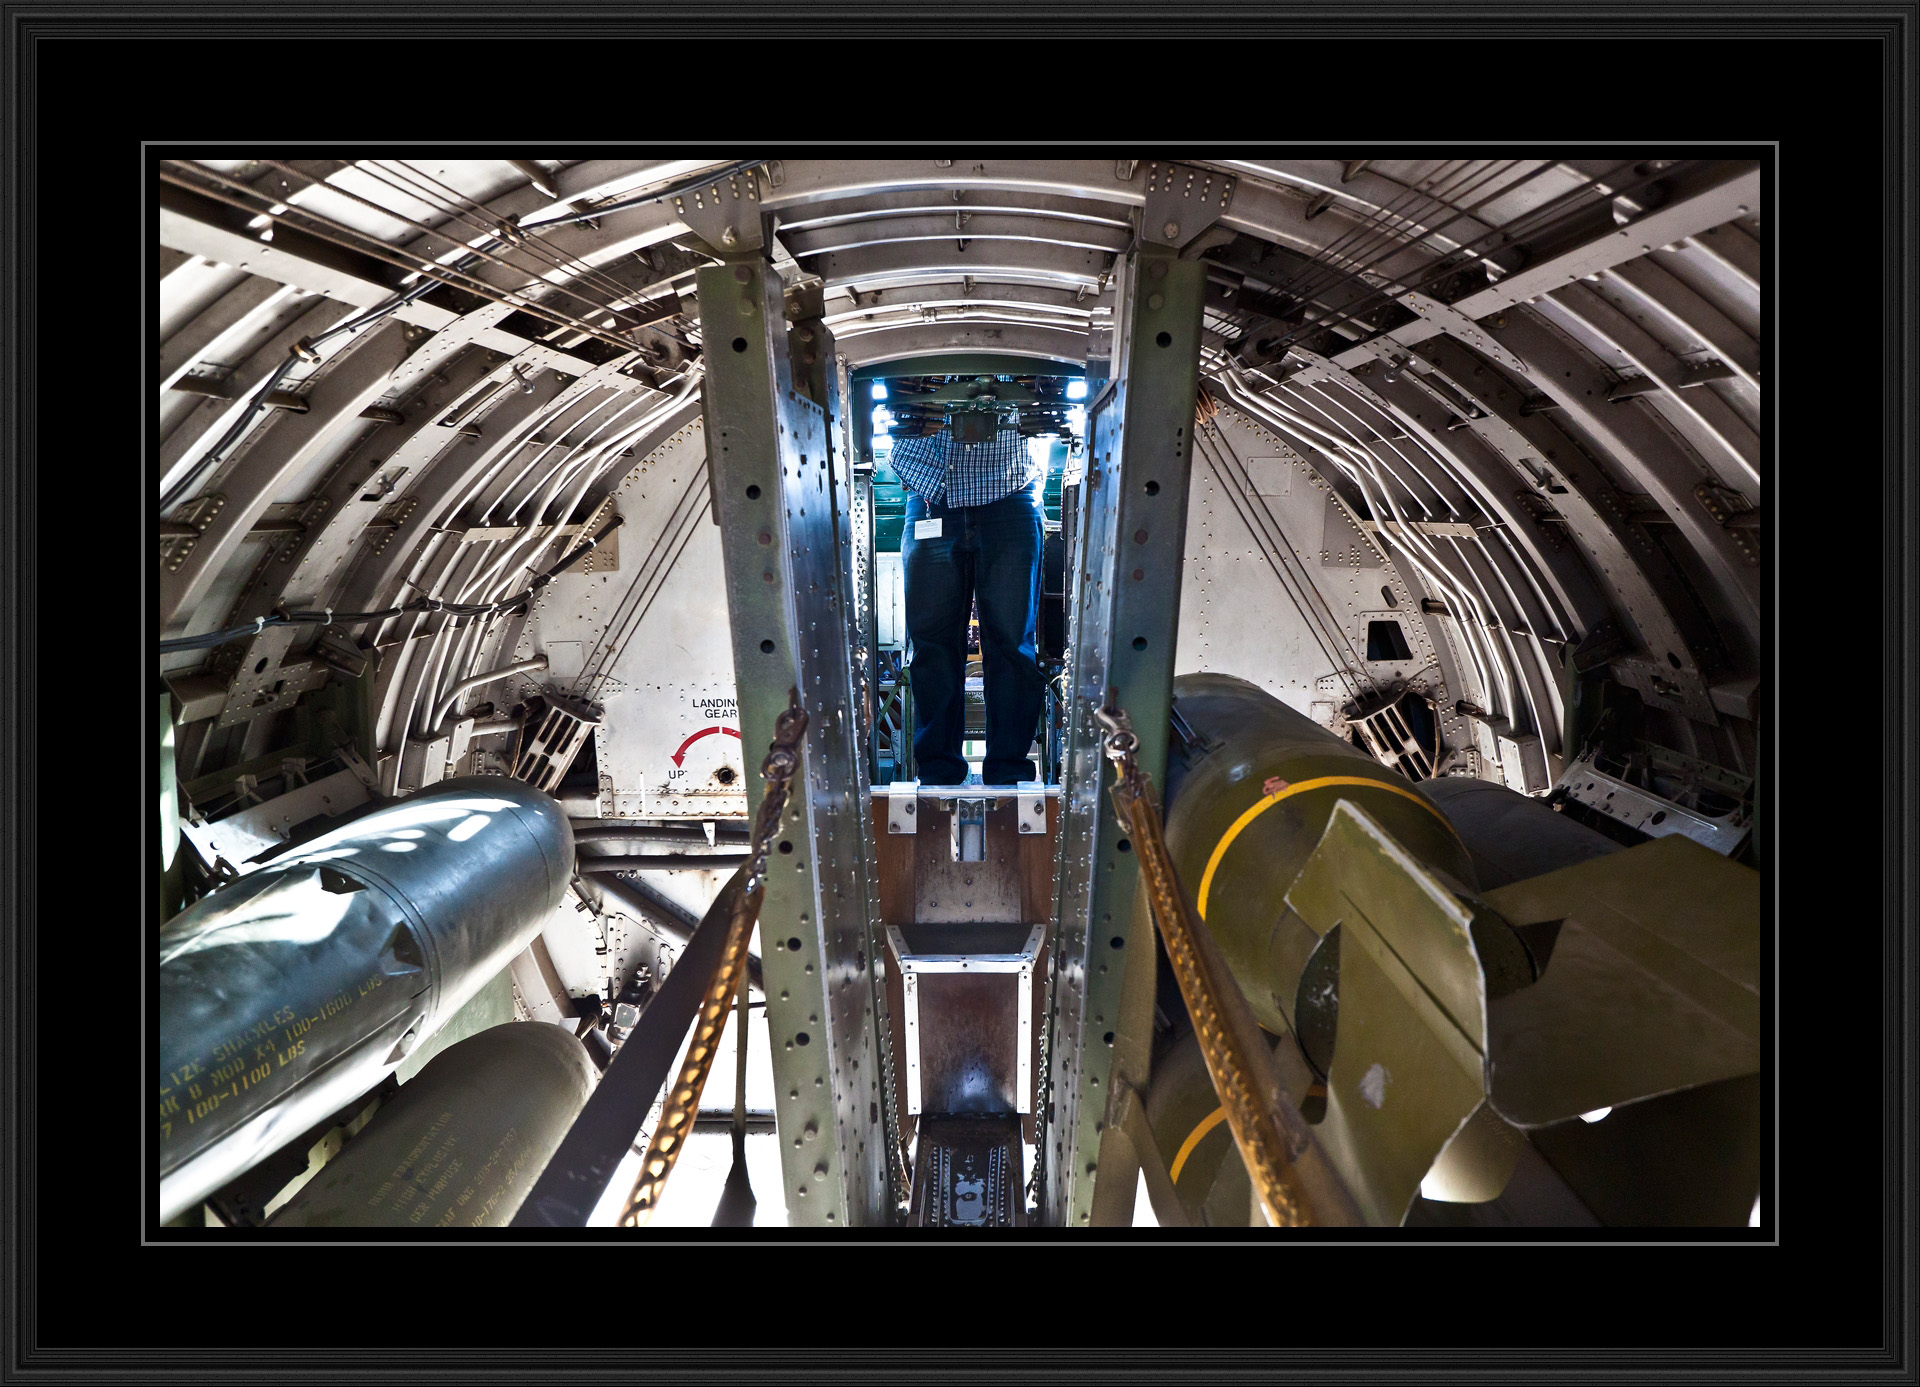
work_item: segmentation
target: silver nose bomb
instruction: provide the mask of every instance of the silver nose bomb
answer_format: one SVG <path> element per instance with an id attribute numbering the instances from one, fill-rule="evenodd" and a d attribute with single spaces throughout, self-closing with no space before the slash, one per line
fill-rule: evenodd
<path id="1" fill-rule="evenodd" d="M 555 800 L 519 781 L 500 776 L 452 779 L 341 826 L 201 900 L 166 925 L 160 935 L 160 1219 L 173 1218 L 374 1085 L 531 942 L 563 898 L 575 861 L 570 825 Z"/>

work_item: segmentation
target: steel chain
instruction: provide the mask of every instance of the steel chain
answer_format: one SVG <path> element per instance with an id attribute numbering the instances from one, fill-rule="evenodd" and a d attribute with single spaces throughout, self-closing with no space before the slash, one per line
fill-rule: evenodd
<path id="1" fill-rule="evenodd" d="M 763 900 L 768 850 L 786 806 L 791 783 L 799 764 L 799 747 L 809 720 L 795 689 L 790 689 L 788 707 L 778 718 L 773 740 L 760 772 L 768 784 L 753 829 L 749 855 L 735 879 L 742 883 L 729 918 L 728 934 L 721 957 L 703 995 L 693 1040 L 668 1096 L 621 1217 L 621 1226 L 642 1227 L 654 1208 L 693 1127 L 700 1097 L 744 974 L 751 934 Z"/>
<path id="2" fill-rule="evenodd" d="M 1255 1189 L 1275 1226 L 1359 1223 L 1350 1194 L 1326 1162 L 1309 1128 L 1280 1081 L 1269 1049 L 1237 985 L 1181 888 L 1164 835 L 1150 780 L 1136 760 L 1139 742 L 1124 711 L 1110 706 L 1093 714 L 1106 733 L 1102 750 L 1117 772 L 1110 790 L 1120 827 L 1132 836 L 1152 915 L 1195 1027 L 1206 1066 Z"/>
<path id="3" fill-rule="evenodd" d="M 869 924 L 869 956 L 875 966 L 869 970 L 869 981 L 874 990 L 872 1014 L 879 1033 L 881 1080 L 883 1092 L 883 1138 L 889 1153 L 889 1183 L 897 1183 L 895 1211 L 911 1190 L 911 1174 L 903 1147 L 895 1079 L 895 1063 L 891 1039 L 891 1015 L 884 975 L 885 941 L 881 934 L 881 916 L 877 892 L 877 871 L 867 871 L 867 913 Z M 859 695 L 857 702 L 857 741 L 864 753 L 871 751 L 873 722 L 869 712 L 872 689 L 863 660 L 857 672 Z M 870 797 L 863 796 L 862 808 L 870 810 Z"/>

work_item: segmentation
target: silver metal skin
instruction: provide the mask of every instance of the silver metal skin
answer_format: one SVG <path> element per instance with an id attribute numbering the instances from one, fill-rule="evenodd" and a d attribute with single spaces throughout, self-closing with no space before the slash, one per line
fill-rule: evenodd
<path id="1" fill-rule="evenodd" d="M 536 937 L 564 895 L 575 861 L 570 827 L 558 803 L 514 780 L 477 777 L 452 780 L 341 827 L 203 899 L 171 921 L 159 936 L 160 1221 L 171 1219 L 379 1081 Z"/>
<path id="2" fill-rule="evenodd" d="M 849 629 L 851 565 L 845 561 L 844 518 L 850 509 L 850 461 L 831 453 L 833 411 L 811 398 L 788 345 L 781 277 L 769 262 L 749 255 L 698 273 L 699 297 L 712 325 L 705 394 L 712 505 L 719 525 L 741 736 L 747 746 L 768 735 L 796 689 L 810 716 L 780 852 L 768 873 L 762 922 L 789 933 L 763 955 L 789 1218 L 796 1225 L 848 1227 L 882 1223 L 891 1214 L 885 1141 L 874 1139 L 883 1092 L 884 1039 L 870 962 L 880 957 L 874 877 L 866 860 L 866 793 Z M 748 807 L 757 813 L 766 784 L 748 776 Z M 823 327 L 816 332 L 816 354 L 832 351 Z"/>
<path id="3" fill-rule="evenodd" d="M 1104 787 L 1103 740 L 1091 714 L 1115 703 L 1137 714 L 1142 769 L 1155 779 L 1163 775 L 1183 576 L 1205 270 L 1162 245 L 1148 244 L 1124 263 L 1112 382 L 1088 404 L 1088 473 L 1079 507 L 1084 559 L 1072 580 L 1069 697 L 1057 888 L 1058 915 L 1048 1026 L 1048 1093 L 1038 1157 L 1047 1223 L 1073 1229 L 1100 1222 L 1094 1207 L 1097 1167 L 1118 1162 L 1105 1146 L 1106 1110 L 1116 1076 L 1144 1083 L 1145 1049 L 1131 1042 L 1151 1027 L 1128 1027 L 1151 994 L 1152 937 L 1134 912 L 1137 861 Z M 1131 1197 L 1134 1175 L 1100 1176 L 1112 1202 Z M 1110 1026 L 1119 1039 L 1110 1046 L 1101 1038 Z"/>
<path id="4" fill-rule="evenodd" d="M 562 1026 L 539 1022 L 508 1022 L 473 1035 L 437 1055 L 269 1221 L 276 1228 L 361 1227 L 423 1229 L 507 1226 L 592 1091 L 597 1073 L 583 1044 Z"/>

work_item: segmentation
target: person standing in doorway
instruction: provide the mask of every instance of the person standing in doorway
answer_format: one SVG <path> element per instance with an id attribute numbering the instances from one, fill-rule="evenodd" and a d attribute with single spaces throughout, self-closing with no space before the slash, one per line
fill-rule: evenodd
<path id="1" fill-rule="evenodd" d="M 956 413 L 937 434 L 895 440 L 890 464 L 908 492 L 902 547 L 909 670 L 917 724 L 913 745 L 922 784 L 965 784 L 970 769 L 961 752 L 965 725 L 965 678 L 970 610 L 977 603 L 985 705 L 986 750 L 981 773 L 986 784 L 1007 785 L 1037 778 L 1030 752 L 1044 705 L 1045 681 L 1036 655 L 1043 535 L 1041 492 L 1046 464 L 1033 462 L 1026 438 L 991 412 Z"/>

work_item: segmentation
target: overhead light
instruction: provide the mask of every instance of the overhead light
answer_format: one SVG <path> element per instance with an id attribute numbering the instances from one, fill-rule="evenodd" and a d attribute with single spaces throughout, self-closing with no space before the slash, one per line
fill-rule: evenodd
<path id="1" fill-rule="evenodd" d="M 888 398 L 888 393 L 886 388 L 883 383 L 877 381 L 872 383 L 872 397 L 876 400 L 883 400 Z"/>
<path id="2" fill-rule="evenodd" d="M 1611 1107 L 1607 1106 L 1580 1114 L 1581 1121 L 1588 1123 L 1596 1123 L 1607 1117 L 1611 1111 Z"/>
<path id="3" fill-rule="evenodd" d="M 1076 378 L 1069 381 L 1066 390 L 1066 398 L 1070 400 L 1084 400 L 1087 395 L 1087 381 L 1083 378 Z"/>

